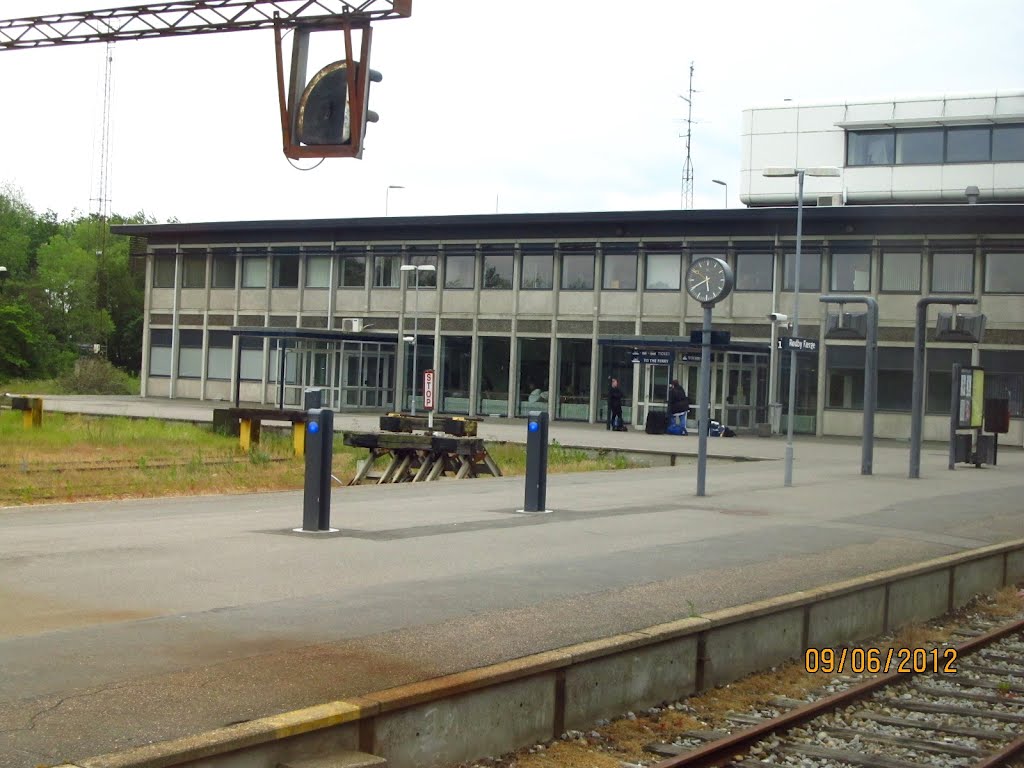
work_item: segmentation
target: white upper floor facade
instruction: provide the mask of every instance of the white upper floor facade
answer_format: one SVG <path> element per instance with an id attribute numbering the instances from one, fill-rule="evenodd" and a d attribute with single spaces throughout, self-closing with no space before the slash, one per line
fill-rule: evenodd
<path id="1" fill-rule="evenodd" d="M 839 177 L 805 177 L 804 205 L 903 203 L 968 203 L 967 189 L 977 187 L 977 202 L 1011 202 L 1024 200 L 1024 91 L 866 102 L 807 105 L 785 104 L 774 107 L 748 109 L 743 112 L 741 186 L 740 200 L 750 206 L 795 205 L 797 185 L 795 179 L 763 176 L 768 167 L 837 167 L 840 171 Z"/>

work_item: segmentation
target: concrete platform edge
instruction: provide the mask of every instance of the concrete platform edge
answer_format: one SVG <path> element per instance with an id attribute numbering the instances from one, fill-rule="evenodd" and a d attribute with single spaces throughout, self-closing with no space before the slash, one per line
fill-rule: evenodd
<path id="1" fill-rule="evenodd" d="M 595 719 L 620 714 L 625 706 L 647 706 L 721 684 L 797 656 L 810 646 L 854 641 L 940 615 L 965 603 L 977 588 L 997 588 L 1024 578 L 1024 538 L 791 594 L 532 655 L 489 666 L 266 717 L 188 737 L 63 764 L 57 768 L 163 768 L 186 765 L 207 768 L 275 768 L 282 760 L 323 755 L 332 749 L 349 748 L 380 755 L 394 768 L 451 763 L 505 752 L 536 740 L 556 737 L 568 727 L 584 727 Z M 412 731 L 418 743 L 408 743 Z"/>

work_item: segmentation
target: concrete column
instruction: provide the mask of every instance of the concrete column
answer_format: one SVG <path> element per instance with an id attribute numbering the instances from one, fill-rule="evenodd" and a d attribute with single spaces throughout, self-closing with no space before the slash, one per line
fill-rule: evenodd
<path id="1" fill-rule="evenodd" d="M 475 247 L 474 256 L 474 275 L 473 298 L 474 313 L 472 319 L 471 338 L 470 371 L 469 416 L 477 416 L 479 408 L 480 368 L 479 347 L 479 313 L 482 281 L 483 277 L 482 256 L 481 248 L 479 244 Z"/>
<path id="2" fill-rule="evenodd" d="M 175 399 L 176 391 L 179 366 L 178 361 L 180 346 L 180 315 L 183 257 L 180 244 L 175 244 L 175 268 L 174 289 L 172 311 L 172 323 L 171 376 L 169 384 L 169 399 Z"/>
<path id="3" fill-rule="evenodd" d="M 153 277 L 155 269 L 155 260 L 151 249 L 147 249 L 146 259 L 143 319 L 143 334 L 142 355 L 140 375 L 140 396 L 148 396 L 148 374 L 151 352 L 150 337 L 151 333 L 150 322 L 150 315 L 152 303 L 151 294 L 153 287 Z"/>

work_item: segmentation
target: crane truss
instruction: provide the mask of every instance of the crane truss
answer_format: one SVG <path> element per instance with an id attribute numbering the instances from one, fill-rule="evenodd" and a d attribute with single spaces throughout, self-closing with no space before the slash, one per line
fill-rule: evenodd
<path id="1" fill-rule="evenodd" d="M 365 0 L 361 2 L 340 0 L 178 0 L 178 1 L 92 11 L 65 13 L 0 21 L 0 50 L 8 50 L 174 36 L 297 26 L 331 26 L 341 22 L 368 23 L 372 21 L 410 16 L 412 0 Z"/>

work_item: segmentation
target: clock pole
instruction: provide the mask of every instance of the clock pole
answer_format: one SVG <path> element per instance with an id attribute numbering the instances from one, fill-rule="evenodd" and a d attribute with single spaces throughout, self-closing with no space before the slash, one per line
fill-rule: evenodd
<path id="1" fill-rule="evenodd" d="M 701 349 L 700 386 L 700 396 L 698 424 L 697 496 L 701 497 L 705 496 L 705 489 L 707 454 L 707 443 L 710 420 L 710 401 L 711 373 L 710 358 L 713 303 L 704 303 Z"/>

